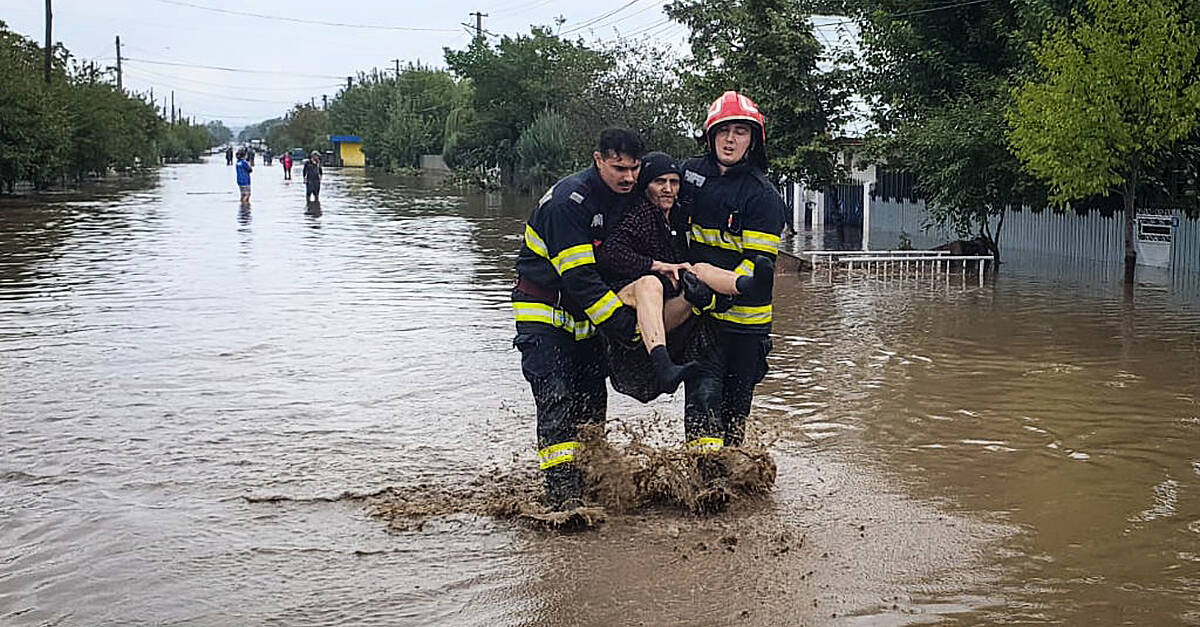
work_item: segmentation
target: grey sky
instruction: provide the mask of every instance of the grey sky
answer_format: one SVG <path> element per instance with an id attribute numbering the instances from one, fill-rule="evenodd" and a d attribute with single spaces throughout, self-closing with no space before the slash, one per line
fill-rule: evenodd
<path id="1" fill-rule="evenodd" d="M 443 67 L 443 47 L 464 48 L 472 36 L 463 23 L 475 24 L 470 12 L 484 12 L 483 29 L 497 35 L 527 33 L 532 24 L 554 26 L 556 17 L 566 18 L 558 33 L 581 37 L 588 42 L 611 41 L 623 36 L 649 37 L 684 51 L 687 28 L 666 19 L 662 0 L 342 0 L 54 0 L 54 40 L 64 43 L 75 56 L 105 65 L 115 64 L 114 36 L 122 36 L 125 88 L 143 93 L 152 88 L 159 103 L 174 88 L 176 106 L 200 120 L 220 119 L 233 128 L 283 114 L 293 103 L 334 95 L 348 77 L 362 70 L 393 68 L 393 59 Z M 42 42 L 44 0 L 0 0 L 0 17 L 11 29 Z M 836 27 L 817 32 L 829 41 L 838 39 Z M 367 25 L 372 28 L 315 24 L 287 20 Z M 277 18 L 267 19 L 218 11 L 261 14 Z M 195 67 L 201 65 L 242 70 L 228 71 Z"/>
<path id="2" fill-rule="evenodd" d="M 400 1 L 262 0 L 236 2 L 228 0 L 54 0 L 54 40 L 63 42 L 76 56 L 106 65 L 115 63 L 114 36 L 122 36 L 125 87 L 144 92 L 152 86 L 159 101 L 174 88 L 176 105 L 200 119 L 222 119 L 234 127 L 282 114 L 293 103 L 336 93 L 347 77 L 374 67 L 393 68 L 393 58 L 443 67 L 443 47 L 464 48 L 472 37 L 462 23 L 475 24 L 470 12 L 484 12 L 483 28 L 495 34 L 527 33 L 531 24 L 552 25 L 558 15 L 566 19 L 559 31 L 564 33 L 599 17 L 594 23 L 572 33 L 589 41 L 610 40 L 637 31 L 677 43 L 686 35 L 686 28 L 666 20 L 659 0 L 608 1 L 582 0 L 458 0 Z M 13 30 L 42 42 L 44 1 L 40 0 L 0 0 L 0 16 Z M 302 23 L 215 12 L 186 5 L 304 20 L 375 26 L 360 28 Z M 149 63 L 154 61 L 266 71 L 271 73 L 236 72 Z"/>

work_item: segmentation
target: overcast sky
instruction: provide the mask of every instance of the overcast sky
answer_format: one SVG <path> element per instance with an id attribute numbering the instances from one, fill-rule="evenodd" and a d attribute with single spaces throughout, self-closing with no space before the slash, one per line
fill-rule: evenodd
<path id="1" fill-rule="evenodd" d="M 53 36 L 78 58 L 115 65 L 114 36 L 121 35 L 125 88 L 143 93 L 152 88 L 158 102 L 175 90 L 175 103 L 185 114 L 204 121 L 220 119 L 233 128 L 283 114 L 294 103 L 333 94 L 357 71 L 394 67 L 394 59 L 444 67 L 443 47 L 465 48 L 472 35 L 464 23 L 475 25 L 474 11 L 484 12 L 483 29 L 496 35 L 528 33 L 530 25 L 555 25 L 556 17 L 566 19 L 557 32 L 592 42 L 647 36 L 685 51 L 687 28 L 666 19 L 663 0 L 259 0 L 53 0 Z M 41 42 L 44 35 L 44 0 L 0 0 L 0 18 L 13 30 Z M 835 29 L 820 29 L 822 35 L 835 40 Z"/>

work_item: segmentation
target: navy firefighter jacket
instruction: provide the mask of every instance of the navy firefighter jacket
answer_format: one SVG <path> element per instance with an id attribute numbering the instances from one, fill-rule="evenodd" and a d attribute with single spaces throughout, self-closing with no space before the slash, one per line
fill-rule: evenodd
<path id="1" fill-rule="evenodd" d="M 683 179 L 680 192 L 680 204 L 688 215 L 691 261 L 708 263 L 741 275 L 753 275 L 755 255 L 762 255 L 774 261 L 777 254 L 785 218 L 786 209 L 783 199 L 761 170 L 744 163 L 731 167 L 722 175 L 713 156 L 691 158 L 683 164 Z M 710 313 L 725 331 L 763 335 L 769 333 L 772 319 L 771 296 L 754 299 L 738 295 L 729 311 Z"/>
<path id="2" fill-rule="evenodd" d="M 632 204 L 636 194 L 617 194 L 606 185 L 594 166 L 561 179 L 544 194 L 525 227 L 524 240 L 516 265 L 519 280 L 531 282 L 540 288 L 534 293 L 523 292 L 519 286 L 513 293 L 513 308 L 518 333 L 548 332 L 556 328 L 572 334 L 576 340 L 588 339 L 606 324 L 631 324 L 633 314 L 630 310 L 614 317 L 624 306 L 601 277 L 596 266 L 595 250 Z"/>

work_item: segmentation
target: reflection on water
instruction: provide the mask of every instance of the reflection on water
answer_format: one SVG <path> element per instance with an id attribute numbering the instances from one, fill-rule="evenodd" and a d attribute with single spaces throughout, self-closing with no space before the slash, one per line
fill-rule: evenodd
<path id="1" fill-rule="evenodd" d="M 330 170 L 322 204 L 305 204 L 303 187 L 258 174 L 252 212 L 239 208 L 231 168 L 215 163 L 165 168 L 151 186 L 98 197 L 0 203 L 0 535 L 0 623 L 552 624 L 566 616 L 581 623 L 907 624 L 937 616 L 953 624 L 1016 622 L 1079 624 L 1200 624 L 1200 306 L 1183 290 L 1147 281 L 1128 302 L 1115 282 L 1081 283 L 1048 268 L 1013 264 L 983 288 L 922 288 L 862 281 L 844 285 L 786 276 L 778 280 L 776 350 L 756 404 L 757 430 L 773 440 L 781 478 L 771 499 L 707 520 L 662 511 L 618 520 L 584 536 L 547 535 L 495 520 L 450 515 L 428 521 L 419 530 L 391 535 L 342 492 L 465 481 L 491 467 L 532 465 L 533 407 L 512 348 L 507 298 L 522 226 L 535 198 L 461 193 L 398 178 Z M 664 445 L 679 431 L 679 398 L 643 405 L 613 396 L 609 416 L 630 423 L 662 422 Z M 241 498 L 264 493 L 332 500 L 253 503 Z"/>

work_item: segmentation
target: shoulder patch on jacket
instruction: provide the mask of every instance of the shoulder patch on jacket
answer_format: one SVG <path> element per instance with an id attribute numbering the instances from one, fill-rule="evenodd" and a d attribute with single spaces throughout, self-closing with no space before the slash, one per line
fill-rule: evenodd
<path id="1" fill-rule="evenodd" d="M 577 204 L 581 204 L 584 200 L 584 196 L 578 192 L 572 192 L 569 196 L 570 199 Z"/>
<path id="2" fill-rule="evenodd" d="M 540 207 L 552 198 L 555 188 L 557 184 L 550 187 L 541 198 L 538 202 L 538 207 Z"/>
<path id="3" fill-rule="evenodd" d="M 706 177 L 690 169 L 685 171 L 685 182 L 691 183 L 698 187 L 702 187 L 706 180 Z"/>

